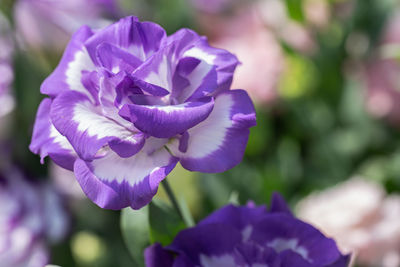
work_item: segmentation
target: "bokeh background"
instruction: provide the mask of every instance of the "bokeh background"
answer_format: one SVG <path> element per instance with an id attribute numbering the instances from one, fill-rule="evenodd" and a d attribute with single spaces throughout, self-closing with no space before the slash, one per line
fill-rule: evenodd
<path id="1" fill-rule="evenodd" d="M 126 15 L 136 15 L 142 20 L 159 22 L 170 34 L 183 27 L 189 27 L 208 37 L 212 45 L 227 49 L 237 55 L 242 64 L 238 68 L 231 88 L 246 89 L 256 105 L 258 125 L 252 129 L 243 163 L 222 174 L 191 173 L 178 167 L 168 178 L 178 197 L 185 199 L 196 221 L 229 202 L 244 204 L 250 199 L 259 204 L 268 204 L 272 192 L 279 191 L 301 218 L 316 225 L 328 235 L 336 238 L 342 250 L 356 252 L 355 266 L 400 267 L 400 2 L 393 0 L 127 0 L 0 0 L 0 167 L 2 172 L 12 167 L 17 168 L 32 180 L 40 180 L 52 184 L 63 198 L 70 217 L 67 236 L 61 241 L 51 245 L 51 263 L 66 267 L 82 267 L 135 266 L 129 252 L 129 238 L 135 240 L 135 236 L 127 236 L 121 231 L 120 212 L 100 209 L 86 198 L 70 173 L 55 166 L 48 160 L 41 166 L 39 158 L 28 150 L 37 107 L 43 97 L 39 91 L 41 82 L 54 69 L 71 34 L 81 25 L 87 24 L 93 27 L 102 27 Z M 156 198 L 167 199 L 161 189 Z"/>

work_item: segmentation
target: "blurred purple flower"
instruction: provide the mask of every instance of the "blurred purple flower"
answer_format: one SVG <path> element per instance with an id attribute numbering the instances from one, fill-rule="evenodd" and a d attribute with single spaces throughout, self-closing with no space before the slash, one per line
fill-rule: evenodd
<path id="1" fill-rule="evenodd" d="M 172 244 L 164 248 L 158 244 L 154 244 L 145 250 L 145 259 L 147 267 L 189 266 L 205 266 L 210 267 L 233 266 L 248 267 L 252 266 L 289 267 L 347 267 L 350 257 L 341 254 L 332 239 L 327 238 L 315 228 L 297 219 L 293 216 L 280 195 L 274 194 L 269 212 L 265 206 L 248 205 L 243 207 L 238 207 L 231 205 L 226 206 L 210 215 L 195 227 L 184 230 L 177 235 Z"/>
<path id="2" fill-rule="evenodd" d="M 73 33 L 82 25 L 88 25 L 94 27 L 102 27 L 109 24 L 108 18 L 118 15 L 118 7 L 115 0 L 18 0 L 15 5 L 14 10 L 14 15 L 17 33 L 22 43 L 36 49 L 48 49 L 58 51 L 62 51 Z"/>
<path id="3" fill-rule="evenodd" d="M 13 109 L 14 105 L 14 99 L 11 93 L 11 88 L 14 76 L 13 71 L 12 61 L 13 53 L 13 42 L 10 29 L 9 24 L 6 18 L 0 13 L 0 118 L 9 113 Z"/>
<path id="4" fill-rule="evenodd" d="M 1 266 L 8 267 L 41 267 L 48 263 L 49 255 L 46 243 L 60 240 L 66 232 L 68 222 L 65 211 L 62 207 L 60 197 L 47 185 L 35 185 L 27 182 L 16 169 L 6 173 L 0 174 L 0 260 Z"/>
<path id="5" fill-rule="evenodd" d="M 30 147 L 31 151 L 41 155 L 42 159 L 48 155 L 59 165 L 74 172 L 85 194 L 101 208 L 118 209 L 130 206 L 136 210 L 147 204 L 157 192 L 158 185 L 175 166 L 178 161 L 188 170 L 206 172 L 221 172 L 233 167 L 241 161 L 247 142 L 250 127 L 255 126 L 255 112 L 252 102 L 244 90 L 229 90 L 234 70 L 238 62 L 235 56 L 224 50 L 210 47 L 206 39 L 187 29 L 183 29 L 168 37 L 159 25 L 149 22 L 139 22 L 136 17 L 128 17 L 95 33 L 88 27 L 82 27 L 72 38 L 58 67 L 42 84 L 41 92 L 50 96 L 42 102 L 39 108 Z"/>

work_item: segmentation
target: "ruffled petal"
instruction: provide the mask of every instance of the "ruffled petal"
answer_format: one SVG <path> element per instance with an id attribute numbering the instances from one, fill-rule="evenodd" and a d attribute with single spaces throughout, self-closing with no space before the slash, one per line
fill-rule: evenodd
<path id="1" fill-rule="evenodd" d="M 73 169 L 73 164 L 76 158 L 76 154 L 73 148 L 65 137 L 61 135 L 58 131 L 52 124 L 50 118 L 50 114 L 51 100 L 46 97 L 41 103 L 38 109 L 36 120 L 34 125 L 32 138 L 31 143 L 29 147 L 32 152 L 40 155 L 42 164 L 45 157 L 48 156 L 56 163 L 62 167 L 71 170 Z"/>
<path id="2" fill-rule="evenodd" d="M 180 102 L 190 101 L 199 98 L 210 95 L 217 89 L 217 76 L 216 67 L 207 63 L 206 61 L 202 61 L 196 58 L 190 57 L 183 57 L 179 62 L 175 70 L 173 81 L 173 88 L 171 96 L 173 98 Z"/>
<path id="3" fill-rule="evenodd" d="M 146 84 L 152 85 L 153 87 L 158 88 L 156 92 L 146 90 L 146 88 L 142 89 L 154 95 L 160 95 L 159 93 L 155 94 L 157 91 L 166 92 L 165 95 L 171 92 L 173 87 L 172 79 L 175 66 L 175 64 L 171 57 L 168 47 L 164 47 L 164 48 L 158 51 L 131 74 L 135 80 L 144 82 Z"/>
<path id="4" fill-rule="evenodd" d="M 182 133 L 203 121 L 208 117 L 212 110 L 214 105 L 214 100 L 210 97 L 204 98 L 196 102 L 188 102 L 180 105 L 162 106 L 153 106 L 130 104 L 125 105 L 120 112 L 121 116 L 129 120 L 142 132 L 158 138 L 169 138 Z"/>
<path id="5" fill-rule="evenodd" d="M 242 159 L 246 147 L 249 134 L 249 128 L 256 124 L 255 113 L 254 107 L 249 97 L 245 91 L 241 90 L 232 90 L 220 94 L 216 98 L 213 110 L 207 119 L 187 131 L 188 137 L 187 151 L 180 151 L 179 146 L 180 141 L 176 139 L 167 146 L 175 156 L 180 158 L 180 161 L 183 167 L 191 171 L 210 172 L 223 172 L 237 165 Z"/>
<path id="6" fill-rule="evenodd" d="M 88 93 L 81 81 L 82 77 L 82 71 L 91 71 L 95 69 L 95 67 L 86 50 L 83 44 L 87 39 L 93 35 L 92 31 L 88 26 L 83 26 L 73 35 L 68 45 L 58 66 L 48 78 L 42 83 L 40 91 L 44 94 L 54 97 L 65 90 L 73 90 L 88 94 Z"/>
<path id="7" fill-rule="evenodd" d="M 85 43 L 85 44 L 92 59 L 96 64 L 99 64 L 96 55 L 98 46 L 104 43 L 108 43 L 125 50 L 137 58 L 143 61 L 157 51 L 166 35 L 164 29 L 155 23 L 149 22 L 139 22 L 137 18 L 133 16 L 130 16 L 122 19 L 116 23 L 109 26 L 97 33 Z"/>
<path id="8" fill-rule="evenodd" d="M 143 62 L 139 58 L 116 46 L 109 43 L 102 43 L 97 47 L 96 54 L 97 61 L 100 65 L 100 66 L 105 68 L 109 71 L 113 73 L 117 73 L 122 70 L 128 72 L 133 72 Z"/>
<path id="9" fill-rule="evenodd" d="M 169 153 L 163 146 L 165 140 L 148 139 L 144 148 L 138 153 L 132 157 L 128 158 L 121 158 L 110 150 L 106 152 L 104 157 L 88 162 L 78 159 L 75 164 L 74 171 L 77 179 L 86 195 L 95 203 L 102 208 L 117 210 L 129 206 L 135 209 L 139 209 L 149 203 L 157 191 L 159 183 L 170 173 L 177 163 L 177 159 L 169 154 Z"/>
<path id="10" fill-rule="evenodd" d="M 226 50 L 212 47 L 208 43 L 207 38 L 201 38 L 198 42 L 189 49 L 184 52 L 183 57 L 190 57 L 197 58 L 201 60 L 206 62 L 208 65 L 216 67 L 218 90 L 219 91 L 229 90 L 232 82 L 234 72 L 239 62 L 236 56 Z"/>
<path id="11" fill-rule="evenodd" d="M 94 105 L 86 95 L 73 91 L 66 91 L 57 96 L 52 103 L 50 115 L 52 121 L 57 130 L 68 139 L 81 159 L 87 160 L 91 160 L 95 157 L 97 152 L 104 146 L 108 144 L 120 157 L 129 157 L 137 153 L 143 147 L 145 139 L 143 134 L 133 132 L 114 121 L 104 116 L 99 107 Z"/>

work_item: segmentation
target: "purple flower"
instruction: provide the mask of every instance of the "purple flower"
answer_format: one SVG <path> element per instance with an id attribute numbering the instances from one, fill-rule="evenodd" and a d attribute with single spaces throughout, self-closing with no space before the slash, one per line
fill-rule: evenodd
<path id="1" fill-rule="evenodd" d="M 89 198 L 102 208 L 119 209 L 130 206 L 136 210 L 147 204 L 155 194 L 160 183 L 179 161 L 188 170 L 206 172 L 221 172 L 233 167 L 241 161 L 247 142 L 250 127 L 255 126 L 255 113 L 253 104 L 244 90 L 229 90 L 235 68 L 238 63 L 236 57 L 227 51 L 210 47 L 206 39 L 187 29 L 183 29 L 168 37 L 159 25 L 149 22 L 140 22 L 134 17 L 128 17 L 97 32 L 83 26 L 72 38 L 58 67 L 42 84 L 41 92 L 50 96 L 43 101 L 39 107 L 30 150 L 44 158 L 48 155 L 59 165 L 73 171 L 83 190 Z"/>
<path id="2" fill-rule="evenodd" d="M 48 249 L 46 245 L 47 242 L 56 241 L 63 237 L 66 231 L 68 221 L 64 209 L 62 209 L 60 199 L 50 187 L 46 185 L 32 184 L 26 181 L 18 171 L 13 170 L 6 173 L 0 174 L 0 260 L 1 266 L 8 267 L 41 267 L 48 263 L 49 256 Z"/>
<path id="3" fill-rule="evenodd" d="M 346 267 L 351 257 L 341 255 L 334 241 L 326 237 L 314 227 L 299 220 L 293 216 L 280 195 L 274 194 L 269 212 L 265 206 L 256 207 L 253 203 L 242 207 L 230 205 L 226 206 L 210 215 L 195 227 L 184 230 L 177 235 L 172 244 L 164 248 L 159 244 L 154 244 L 145 250 L 145 260 L 148 267 L 196 266 L 219 267 L 228 266 L 251 267 Z"/>

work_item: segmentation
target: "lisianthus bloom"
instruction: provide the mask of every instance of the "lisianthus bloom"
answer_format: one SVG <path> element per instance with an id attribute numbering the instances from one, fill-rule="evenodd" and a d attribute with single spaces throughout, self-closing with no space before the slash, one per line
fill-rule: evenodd
<path id="1" fill-rule="evenodd" d="M 95 27 L 105 26 L 109 24 L 108 18 L 116 15 L 118 8 L 116 0 L 19 0 L 15 2 L 14 10 L 14 14 L 16 30 L 20 40 L 26 45 L 35 49 L 42 49 L 60 51 L 64 48 L 70 37 L 80 26 L 86 24 Z"/>
<path id="2" fill-rule="evenodd" d="M 231 205 L 226 206 L 215 212 L 203 220 L 195 227 L 184 230 L 177 235 L 171 245 L 164 248 L 159 244 L 154 244 L 145 250 L 145 260 L 148 267 L 188 266 L 201 266 L 214 267 L 229 266 L 252 267 L 256 266 L 281 267 L 348 267 L 349 256 L 345 256 L 340 253 L 334 241 L 326 237 L 314 227 L 295 218 L 280 195 L 274 194 L 272 198 L 271 206 L 269 210 L 264 206 L 256 206 L 251 203 L 246 206 L 239 207 Z"/>
<path id="3" fill-rule="evenodd" d="M 16 170 L 0 173 L 0 260 L 1 266 L 8 267 L 41 267 L 48 263 L 49 257 L 49 253 L 46 243 L 53 241 L 57 241 L 65 235 L 68 220 L 64 209 L 61 204 L 61 200 L 49 185 L 33 184 L 29 182 Z"/>
<path id="4" fill-rule="evenodd" d="M 359 177 L 355 177 L 345 182 L 327 190 L 313 193 L 298 204 L 297 208 L 299 217 L 317 226 L 325 233 L 334 237 L 337 242 L 339 247 L 345 252 L 352 252 L 355 256 L 355 260 L 363 266 L 371 266 L 396 267 L 400 265 L 400 195 L 394 195 L 386 196 L 384 189 L 378 184 L 371 182 Z"/>
<path id="5" fill-rule="evenodd" d="M 210 47 L 206 39 L 187 29 L 183 29 L 168 37 L 159 25 L 149 22 L 140 22 L 134 17 L 128 17 L 101 30 L 93 31 L 85 25 L 73 36 L 58 67 L 42 84 L 41 92 L 51 97 L 43 100 L 39 108 L 30 149 L 44 157 L 48 155 L 60 166 L 72 170 L 86 195 L 102 208 L 119 209 L 130 206 L 136 210 L 147 204 L 155 194 L 160 183 L 179 161 L 183 167 L 191 171 L 210 172 L 221 172 L 233 167 L 241 161 L 247 143 L 250 127 L 255 125 L 255 112 L 252 102 L 244 90 L 229 90 L 237 58 L 225 50 Z"/>

